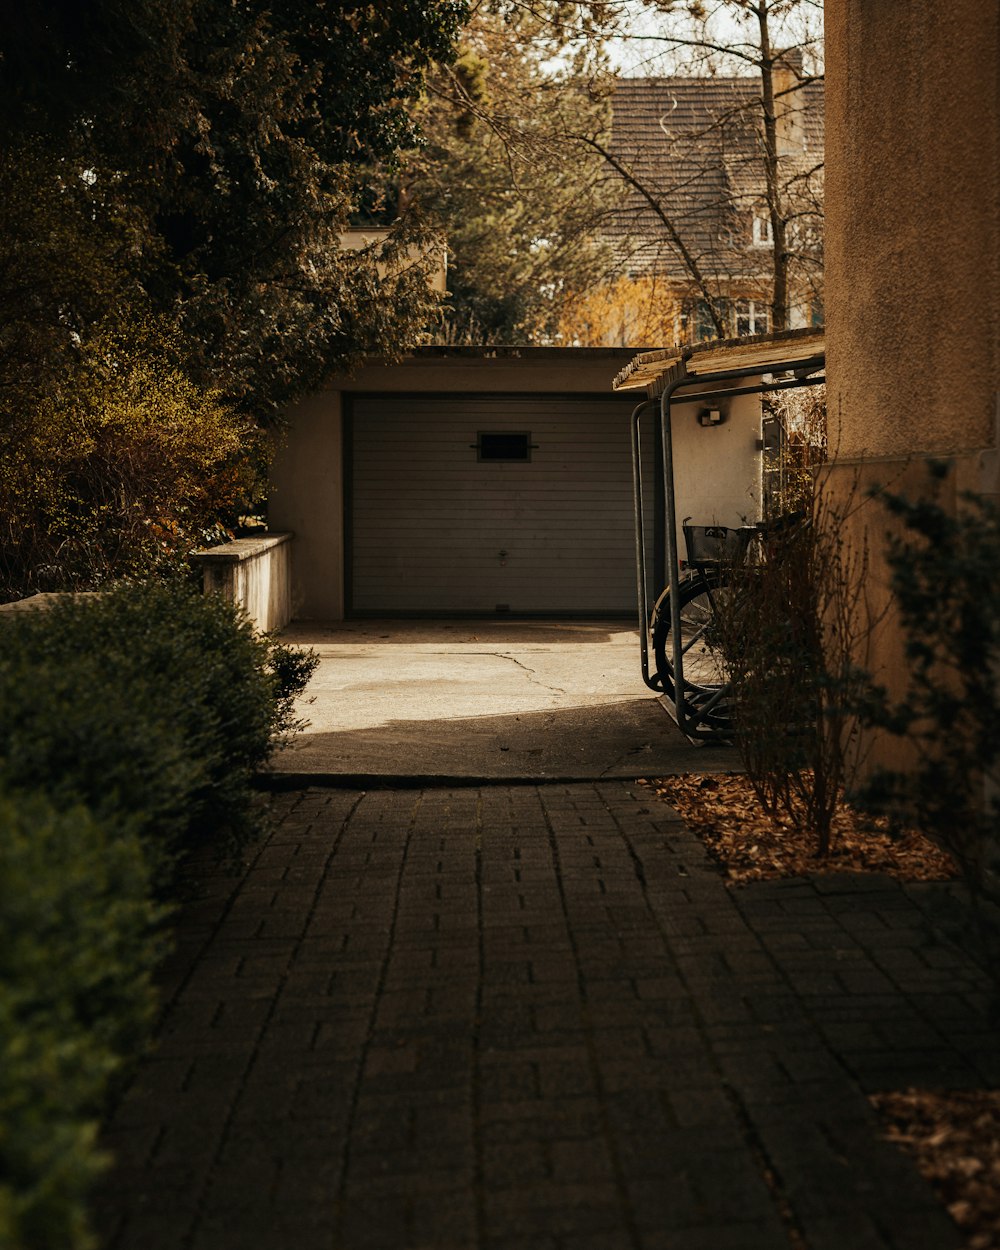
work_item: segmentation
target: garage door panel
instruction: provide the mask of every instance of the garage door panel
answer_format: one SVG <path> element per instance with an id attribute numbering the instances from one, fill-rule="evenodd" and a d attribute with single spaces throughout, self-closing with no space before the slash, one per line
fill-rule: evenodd
<path id="1" fill-rule="evenodd" d="M 629 405 L 610 399 L 527 397 L 418 397 L 354 396 L 352 403 L 351 517 L 352 609 L 358 613 L 494 611 L 501 605 L 513 612 L 631 612 L 634 608 L 632 481 L 628 431 Z M 477 460 L 477 435 L 480 431 L 531 433 L 529 462 L 490 462 Z"/>

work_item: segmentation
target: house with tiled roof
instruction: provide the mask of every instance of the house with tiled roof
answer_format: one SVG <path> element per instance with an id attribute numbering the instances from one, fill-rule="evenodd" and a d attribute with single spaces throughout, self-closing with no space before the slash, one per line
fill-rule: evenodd
<path id="1" fill-rule="evenodd" d="M 604 232 L 615 253 L 618 270 L 634 281 L 637 292 L 657 291 L 656 298 L 672 302 L 676 342 L 761 333 L 773 331 L 774 266 L 771 204 L 776 200 L 787 227 L 788 291 L 784 328 L 798 328 L 822 322 L 823 84 L 802 72 L 801 57 L 790 56 L 774 70 L 777 159 L 776 187 L 769 199 L 764 152 L 762 89 L 760 77 L 720 77 L 622 78 L 615 87 L 609 159 L 626 184 L 625 199 Z"/>

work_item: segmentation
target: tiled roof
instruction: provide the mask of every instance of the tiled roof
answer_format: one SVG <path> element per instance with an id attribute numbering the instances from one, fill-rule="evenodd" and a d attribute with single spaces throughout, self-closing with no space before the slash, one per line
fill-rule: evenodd
<path id="1" fill-rule="evenodd" d="M 768 271 L 768 264 L 752 246 L 752 217 L 766 203 L 759 125 L 760 80 L 752 77 L 700 77 L 696 78 L 625 78 L 618 81 L 613 98 L 612 153 L 664 206 L 710 282 Z M 662 273 L 676 267 L 667 230 L 644 196 L 632 188 L 608 232 L 627 270 L 640 273 L 654 268 Z M 781 178 L 784 185 L 809 176 L 816 184 L 823 158 L 823 86 L 819 82 L 804 84 L 794 95 L 795 146 L 781 157 Z"/>

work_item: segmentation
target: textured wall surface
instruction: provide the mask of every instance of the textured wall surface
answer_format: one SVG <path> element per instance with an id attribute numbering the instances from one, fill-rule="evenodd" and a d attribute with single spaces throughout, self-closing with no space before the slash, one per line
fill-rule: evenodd
<path id="1" fill-rule="evenodd" d="M 339 620 L 344 617 L 344 497 L 341 394 L 337 391 L 326 391 L 299 402 L 286 415 L 289 423 L 271 466 L 268 506 L 269 528 L 296 533 L 292 572 L 292 611 L 295 618 Z"/>
<path id="2" fill-rule="evenodd" d="M 954 468 L 940 500 L 954 510 L 961 490 L 1000 491 L 997 423 L 1000 406 L 1000 5 L 993 0 L 912 0 L 904 6 L 881 0 L 827 0 L 826 257 L 828 395 L 832 448 L 839 462 L 830 470 L 830 487 L 846 516 L 842 537 L 854 554 L 869 553 L 863 588 L 873 625 L 856 658 L 899 698 L 908 686 L 908 665 L 883 553 L 890 517 L 869 491 L 885 486 L 912 499 L 928 491 L 927 458 L 951 458 Z M 868 763 L 907 768 L 912 758 L 902 741 L 876 734 L 867 741 Z"/>
<path id="3" fill-rule="evenodd" d="M 963 452 L 993 444 L 1000 373 L 1000 5 L 993 0 L 912 0 L 903 7 L 880 0 L 827 0 L 827 220 L 826 283 L 830 413 L 840 421 L 840 457 Z"/>
<path id="4" fill-rule="evenodd" d="M 193 554 L 192 558 L 202 571 L 204 592 L 221 594 L 228 601 L 240 604 L 260 631 L 267 632 L 282 628 L 291 620 L 291 570 L 292 534 L 285 533 L 240 539 Z"/>
<path id="5" fill-rule="evenodd" d="M 759 395 L 748 395 L 721 402 L 727 418 L 721 426 L 704 428 L 698 424 L 697 415 L 707 404 L 678 404 L 673 407 L 672 428 L 678 533 L 678 549 L 683 555 L 685 548 L 681 527 L 686 516 L 694 524 L 716 524 L 736 526 L 759 519 L 761 512 L 761 481 L 762 459 L 758 446 L 761 435 L 761 401 Z"/>

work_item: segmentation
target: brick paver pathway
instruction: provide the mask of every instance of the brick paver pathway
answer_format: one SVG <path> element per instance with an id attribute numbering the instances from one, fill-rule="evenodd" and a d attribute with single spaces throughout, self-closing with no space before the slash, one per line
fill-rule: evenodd
<path id="1" fill-rule="evenodd" d="M 944 887 L 901 887 L 883 877 L 841 877 L 730 888 L 671 809 L 640 786 L 609 783 L 363 793 L 317 789 L 275 797 L 281 822 L 240 878 L 211 873 L 178 919 L 180 949 L 168 968 L 167 1007 L 157 1051 L 141 1067 L 106 1134 L 120 1161 L 100 1195 L 98 1212 L 107 1250 L 916 1250 L 959 1246 L 956 1230 L 910 1163 L 881 1137 L 865 1092 L 911 1085 L 966 1086 L 1000 1082 L 997 1036 L 986 1023 L 985 985 L 958 949 L 930 936 L 927 915 L 947 900 Z"/>

